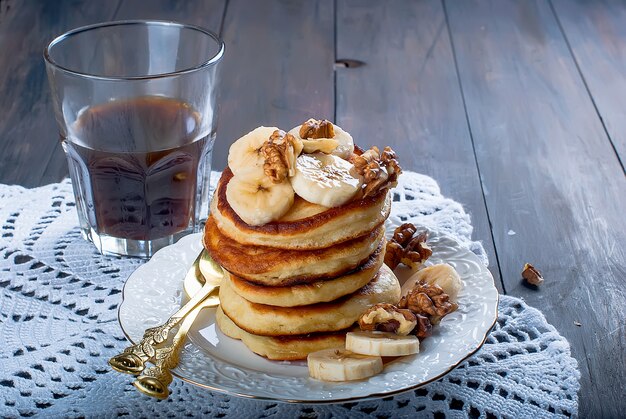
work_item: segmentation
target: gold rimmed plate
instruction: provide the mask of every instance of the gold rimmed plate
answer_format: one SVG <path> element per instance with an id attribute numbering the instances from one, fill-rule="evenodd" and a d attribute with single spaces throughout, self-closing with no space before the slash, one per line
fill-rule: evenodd
<path id="1" fill-rule="evenodd" d="M 459 310 L 445 317 L 432 336 L 422 342 L 420 354 L 400 358 L 386 365 L 383 372 L 371 378 L 354 382 L 328 383 L 310 379 L 305 362 L 270 361 L 251 352 L 241 342 L 224 336 L 215 325 L 215 309 L 206 309 L 199 315 L 182 352 L 180 364 L 172 373 L 183 380 L 210 390 L 235 396 L 283 402 L 320 403 L 336 403 L 382 397 L 417 388 L 440 378 L 451 371 L 482 346 L 497 317 L 498 293 L 491 274 L 476 255 L 449 236 L 431 232 L 429 243 L 433 249 L 432 263 L 445 262 L 455 266 L 465 286 L 459 296 Z M 194 260 L 202 249 L 201 234 L 193 234 L 156 253 L 152 259 L 133 273 L 124 286 L 122 303 L 119 310 L 120 325 L 128 339 L 136 343 L 145 329 L 160 324 L 179 308 L 184 297 L 183 280 Z"/>

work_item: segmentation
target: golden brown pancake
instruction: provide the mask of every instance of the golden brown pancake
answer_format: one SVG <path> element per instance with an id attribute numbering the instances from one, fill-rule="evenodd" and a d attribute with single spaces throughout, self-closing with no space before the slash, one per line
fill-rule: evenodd
<path id="1" fill-rule="evenodd" d="M 271 287 L 255 284 L 240 278 L 232 274 L 227 274 L 225 280 L 229 281 L 231 286 L 237 294 L 251 302 L 275 306 L 288 307 L 308 305 L 323 302 L 329 302 L 354 292 L 367 284 L 376 274 L 383 263 L 384 257 L 384 240 L 367 261 L 356 269 L 344 275 L 333 279 L 317 281 L 312 283 L 289 286 Z"/>
<path id="2" fill-rule="evenodd" d="M 345 346 L 345 333 L 351 329 L 336 332 L 324 333 L 316 333 L 304 335 L 284 336 L 261 336 L 248 333 L 240 328 L 218 307 L 216 314 L 216 324 L 224 334 L 232 338 L 241 340 L 250 350 L 257 354 L 272 360 L 296 360 L 305 359 L 309 353 L 325 349 Z"/>
<path id="3" fill-rule="evenodd" d="M 211 257 L 224 268 L 236 276 L 257 284 L 269 286 L 285 286 L 295 284 L 305 284 L 342 275 L 355 269 L 367 261 L 384 240 L 384 227 L 380 226 L 364 236 L 323 249 L 311 250 L 301 250 L 281 249 L 263 246 L 249 245 L 243 245 L 223 234 L 217 227 L 214 217 L 211 214 L 206 223 L 204 233 L 204 245 Z"/>
<path id="4" fill-rule="evenodd" d="M 359 316 L 370 307 L 378 303 L 389 303 L 394 304 L 399 301 L 401 290 L 397 279 L 393 272 L 383 264 L 377 275 L 366 285 L 354 293 L 330 302 L 294 307 L 280 307 L 250 302 L 237 294 L 228 280 L 222 283 L 219 293 L 221 308 L 235 324 L 249 333 L 266 336 L 293 335 L 322 332 L 338 331 L 349 327 L 358 320 Z"/>
<path id="5" fill-rule="evenodd" d="M 265 246 L 286 249 L 321 249 L 363 236 L 382 224 L 390 212 L 390 197 L 386 190 L 368 198 L 355 200 L 339 207 L 326 208 L 298 199 L 286 215 L 277 221 L 257 226 L 250 226 L 239 217 L 228 203 L 226 196 L 226 187 L 233 175 L 229 168 L 225 168 L 211 203 L 211 212 L 221 232 L 227 236 L 242 244 Z"/>

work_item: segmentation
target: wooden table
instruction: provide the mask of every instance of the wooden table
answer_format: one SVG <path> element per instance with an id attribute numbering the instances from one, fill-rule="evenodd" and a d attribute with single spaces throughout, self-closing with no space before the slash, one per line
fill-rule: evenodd
<path id="1" fill-rule="evenodd" d="M 214 156 L 214 168 L 223 168 L 230 142 L 260 124 L 290 127 L 312 116 L 332 119 L 348 130 L 362 146 L 390 145 L 400 154 L 403 167 L 435 177 L 446 195 L 464 204 L 472 216 L 475 239 L 482 240 L 490 255 L 491 270 L 502 293 L 521 297 L 544 312 L 549 322 L 568 338 L 581 371 L 580 413 L 582 417 L 618 417 L 626 412 L 626 291 L 626 174 L 626 4 L 615 0 L 594 2 L 561 0 L 383 1 L 369 0 L 264 1 L 226 0 L 177 1 L 0 0 L 0 182 L 31 187 L 58 181 L 67 175 L 66 161 L 57 137 L 42 55 L 43 46 L 56 35 L 75 27 L 102 21 L 135 18 L 169 19 L 200 25 L 221 33 L 228 47 L 224 61 L 219 131 Z M 540 289 L 529 288 L 521 281 L 520 272 L 525 261 L 535 264 L 547 279 Z"/>

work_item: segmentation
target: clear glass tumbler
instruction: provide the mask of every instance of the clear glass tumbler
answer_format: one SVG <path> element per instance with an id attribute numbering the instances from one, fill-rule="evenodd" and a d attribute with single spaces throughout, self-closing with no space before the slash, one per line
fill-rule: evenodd
<path id="1" fill-rule="evenodd" d="M 198 27 L 162 21 L 119 21 L 99 24 L 75 29 L 54 39 L 45 50 L 44 56 L 62 143 L 67 157 L 83 236 L 94 243 L 101 253 L 147 257 L 186 234 L 197 231 L 208 215 L 208 193 L 212 151 L 216 130 L 218 73 L 225 45 L 215 34 Z"/>

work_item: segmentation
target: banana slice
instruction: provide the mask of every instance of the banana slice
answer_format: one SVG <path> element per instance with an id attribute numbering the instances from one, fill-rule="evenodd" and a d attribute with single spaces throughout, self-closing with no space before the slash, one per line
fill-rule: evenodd
<path id="1" fill-rule="evenodd" d="M 362 181 L 354 171 L 354 166 L 349 162 L 337 156 L 320 153 L 303 154 L 298 157 L 296 163 L 296 174 L 290 179 L 295 193 L 307 201 L 327 207 L 335 207 L 340 206 L 352 199 L 361 187 Z"/>
<path id="2" fill-rule="evenodd" d="M 260 149 L 278 127 L 267 127 L 261 126 L 248 133 L 240 138 L 232 144 L 229 150 L 228 161 L 228 165 L 233 173 L 236 175 L 240 174 L 242 171 L 254 167 L 262 167 L 264 163 L 265 159 Z"/>
<path id="3" fill-rule="evenodd" d="M 328 154 L 332 154 L 347 160 L 351 157 L 354 151 L 354 142 L 351 135 L 338 126 L 333 124 L 334 135 L 333 138 L 306 139 L 302 139 L 299 133 L 301 126 L 296 126 L 288 132 L 302 141 L 304 147 L 302 152 L 307 153 L 322 152 Z"/>
<path id="4" fill-rule="evenodd" d="M 344 381 L 357 380 L 369 377 L 379 373 L 383 370 L 383 365 L 382 360 L 379 356 L 375 357 L 361 355 L 353 353 L 342 348 L 337 348 L 333 349 L 328 349 L 310 353 L 307 358 L 308 367 L 310 376 L 313 378 L 325 381 Z"/>
<path id="5" fill-rule="evenodd" d="M 438 264 L 423 268 L 411 276 L 402 286 L 402 295 L 406 295 L 410 289 L 414 287 L 417 282 L 422 282 L 439 285 L 449 297 L 450 301 L 454 302 L 458 302 L 458 295 L 463 286 L 462 282 L 456 270 L 451 265 L 445 264 Z"/>
<path id="6" fill-rule="evenodd" d="M 262 165 L 242 171 L 228 182 L 226 193 L 227 201 L 240 218 L 249 225 L 262 225 L 278 219 L 288 212 L 294 201 L 294 190 L 288 180 L 279 183 L 275 183 L 264 174 Z"/>
<path id="7" fill-rule="evenodd" d="M 355 353 L 364 355 L 383 356 L 401 356 L 414 354 L 419 352 L 419 340 L 415 335 L 401 336 L 393 333 L 373 331 L 363 332 L 365 331 L 347 332 L 346 339 L 346 349 Z"/>

